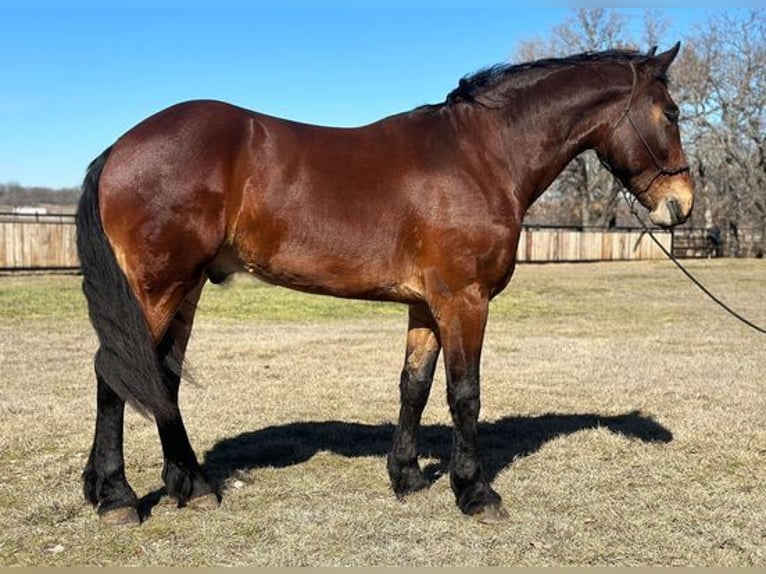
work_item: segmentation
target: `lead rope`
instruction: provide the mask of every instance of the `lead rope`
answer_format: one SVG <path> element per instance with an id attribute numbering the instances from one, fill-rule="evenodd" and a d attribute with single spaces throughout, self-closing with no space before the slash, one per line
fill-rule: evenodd
<path id="1" fill-rule="evenodd" d="M 643 229 L 660 249 L 680 270 L 690 280 L 711 299 L 732 316 L 759 333 L 766 334 L 766 329 L 762 328 L 735 311 L 716 296 L 685 268 L 680 262 L 656 237 L 635 209 L 635 202 L 631 200 L 623 188 L 622 192 L 630 208 L 631 212 L 638 221 Z"/>

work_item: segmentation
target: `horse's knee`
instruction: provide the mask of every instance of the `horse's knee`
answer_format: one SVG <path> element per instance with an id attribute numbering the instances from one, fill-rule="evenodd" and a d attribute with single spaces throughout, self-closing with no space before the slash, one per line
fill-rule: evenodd
<path id="1" fill-rule="evenodd" d="M 402 401 L 407 403 L 416 408 L 424 408 L 429 396 L 434 376 L 434 366 L 438 349 L 423 353 L 412 353 L 408 356 L 400 377 L 400 392 Z"/>
<path id="2" fill-rule="evenodd" d="M 400 380 L 400 394 L 402 402 L 417 409 L 423 409 L 427 403 L 433 379 L 428 373 L 424 373 L 422 369 L 415 369 L 405 366 L 401 373 Z"/>

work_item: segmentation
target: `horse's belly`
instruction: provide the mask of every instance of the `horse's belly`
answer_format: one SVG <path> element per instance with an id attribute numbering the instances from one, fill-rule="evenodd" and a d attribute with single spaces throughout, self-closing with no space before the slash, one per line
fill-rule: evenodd
<path id="1" fill-rule="evenodd" d="M 346 298 L 395 301 L 406 303 L 413 303 L 421 299 L 421 290 L 415 277 L 410 277 L 391 261 L 376 254 L 358 252 L 345 254 L 322 249 L 315 249 L 310 246 L 287 244 L 275 251 L 270 249 L 225 250 L 210 267 L 208 274 L 216 283 L 215 277 L 224 277 L 235 272 L 247 272 L 269 283 L 301 291 Z"/>

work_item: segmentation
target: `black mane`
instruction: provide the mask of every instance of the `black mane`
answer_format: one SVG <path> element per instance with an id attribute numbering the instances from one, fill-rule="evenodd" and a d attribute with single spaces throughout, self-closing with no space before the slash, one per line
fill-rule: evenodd
<path id="1" fill-rule="evenodd" d="M 457 87 L 450 92 L 443 103 L 432 106 L 423 106 L 432 109 L 461 102 L 475 103 L 478 96 L 488 92 L 510 80 L 515 76 L 531 70 L 570 66 L 593 62 L 612 61 L 622 63 L 633 62 L 637 63 L 646 59 L 647 55 L 634 50 L 609 50 L 597 52 L 586 52 L 562 58 L 547 58 L 519 64 L 498 64 L 478 71 L 461 79 Z"/>

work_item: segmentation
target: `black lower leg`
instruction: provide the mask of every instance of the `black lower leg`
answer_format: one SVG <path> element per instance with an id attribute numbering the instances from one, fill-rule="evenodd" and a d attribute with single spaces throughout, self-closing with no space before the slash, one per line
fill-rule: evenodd
<path id="1" fill-rule="evenodd" d="M 138 505 L 137 497 L 125 478 L 123 448 L 124 401 L 108 386 L 101 375 L 97 373 L 97 411 L 95 435 L 92 449 L 82 476 L 83 480 L 83 490 L 86 500 L 97 506 L 100 514 L 119 508 L 128 507 L 136 509 Z"/>
<path id="2" fill-rule="evenodd" d="M 187 434 L 180 416 L 176 419 L 157 422 L 163 449 L 164 460 L 162 476 L 168 495 L 178 501 L 179 506 L 184 506 L 190 499 L 215 492 L 204 476 L 189 442 Z"/>
<path id="3" fill-rule="evenodd" d="M 444 346 L 447 381 L 447 397 L 454 429 L 450 473 L 451 484 L 458 506 L 464 513 L 477 516 L 480 520 L 493 521 L 501 518 L 505 512 L 501 504 L 501 497 L 490 487 L 482 469 L 479 456 L 477 430 L 480 407 L 480 370 L 481 352 L 488 309 L 488 300 L 482 290 L 472 287 L 465 290 L 461 295 L 447 302 L 440 315 L 440 332 Z"/>
<path id="4" fill-rule="evenodd" d="M 480 404 L 478 389 L 478 379 L 474 381 L 469 379 L 448 384 L 448 398 L 454 426 L 450 473 L 450 481 L 459 508 L 465 513 L 470 515 L 477 514 L 489 506 L 498 506 L 502 499 L 488 484 L 479 461 L 478 449 L 477 422 Z"/>
<path id="5" fill-rule="evenodd" d="M 409 371 L 405 368 L 402 373 L 400 385 L 401 403 L 399 419 L 394 436 L 392 450 L 388 457 L 388 470 L 393 490 L 398 497 L 402 497 L 408 494 L 428 487 L 430 483 L 420 468 L 417 459 L 417 445 L 416 438 L 423 411 L 427 402 L 431 386 L 432 378 L 418 379 L 417 374 Z"/>
<path id="6" fill-rule="evenodd" d="M 441 347 L 435 332 L 435 326 L 429 312 L 420 307 L 410 307 L 406 357 L 400 381 L 400 413 L 394 436 L 392 449 L 388 457 L 388 470 L 393 490 L 399 499 L 407 494 L 428 487 L 430 483 L 419 467 L 417 459 L 417 436 L 422 414 L 428 400 L 436 364 Z"/>
<path id="7" fill-rule="evenodd" d="M 184 506 L 190 500 L 197 497 L 213 493 L 214 491 L 203 474 L 191 445 L 179 410 L 174 417 L 161 419 L 157 418 L 157 425 L 162 445 L 164 460 L 162 476 L 168 495 L 178 501 L 179 506 Z M 173 397 L 177 405 L 180 376 L 174 372 L 165 371 L 165 381 L 172 393 Z"/>

